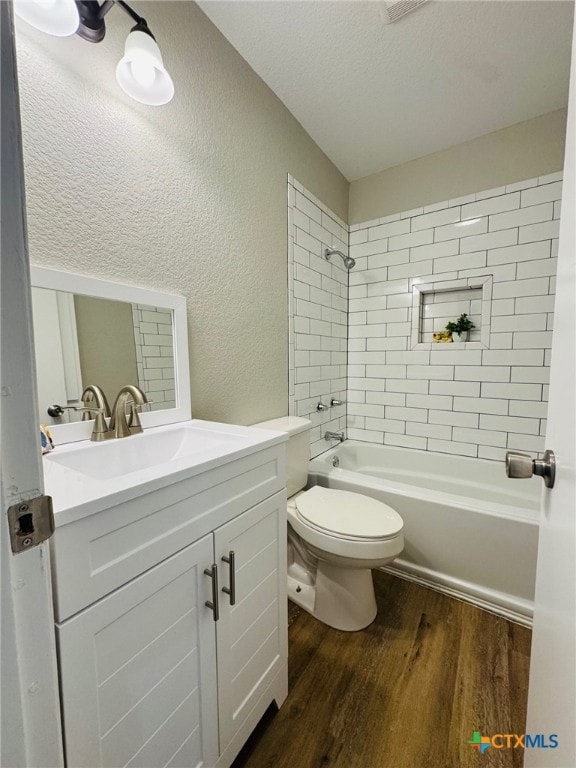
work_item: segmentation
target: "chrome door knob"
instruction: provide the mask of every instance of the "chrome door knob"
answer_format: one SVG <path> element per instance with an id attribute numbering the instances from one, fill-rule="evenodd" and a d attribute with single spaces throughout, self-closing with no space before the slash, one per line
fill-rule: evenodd
<path id="1" fill-rule="evenodd" d="M 506 460 L 506 473 L 509 478 L 515 478 L 524 479 L 532 477 L 534 473 L 533 462 L 532 457 L 527 454 L 516 452 L 507 452 L 505 462 Z"/>
<path id="2" fill-rule="evenodd" d="M 556 465 L 554 452 L 546 449 L 543 459 L 532 459 L 530 455 L 518 452 L 507 452 L 505 461 L 506 465 L 506 473 L 509 478 L 527 479 L 534 475 L 541 476 L 544 480 L 546 487 L 553 488 L 555 480 L 555 475 Z"/>

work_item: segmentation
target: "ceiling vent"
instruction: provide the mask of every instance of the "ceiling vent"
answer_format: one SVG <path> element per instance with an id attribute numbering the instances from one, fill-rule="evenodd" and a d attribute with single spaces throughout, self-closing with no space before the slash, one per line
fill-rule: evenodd
<path id="1" fill-rule="evenodd" d="M 397 21 L 426 2 L 428 0 L 394 0 L 387 2 L 380 2 L 379 5 L 380 14 L 382 19 L 385 24 L 390 24 Z"/>

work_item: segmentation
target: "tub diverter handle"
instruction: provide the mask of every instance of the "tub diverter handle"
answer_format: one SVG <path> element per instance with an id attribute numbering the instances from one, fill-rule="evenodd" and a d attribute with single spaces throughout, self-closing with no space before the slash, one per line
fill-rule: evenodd
<path id="1" fill-rule="evenodd" d="M 527 479 L 534 475 L 541 476 L 544 480 L 546 487 L 553 488 L 555 480 L 556 463 L 554 452 L 546 449 L 543 459 L 534 459 L 528 454 L 517 452 L 507 452 L 505 461 L 506 465 L 506 473 L 509 478 Z"/>

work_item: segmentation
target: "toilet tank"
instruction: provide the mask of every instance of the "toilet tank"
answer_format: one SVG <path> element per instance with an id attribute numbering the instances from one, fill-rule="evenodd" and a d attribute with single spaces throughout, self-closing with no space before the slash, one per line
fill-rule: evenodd
<path id="1" fill-rule="evenodd" d="M 252 425 L 255 427 L 289 433 L 286 451 L 287 496 L 290 497 L 306 486 L 308 474 L 308 465 L 310 457 L 309 440 L 309 433 L 311 426 L 311 422 L 303 417 L 287 416 L 259 423 Z"/>

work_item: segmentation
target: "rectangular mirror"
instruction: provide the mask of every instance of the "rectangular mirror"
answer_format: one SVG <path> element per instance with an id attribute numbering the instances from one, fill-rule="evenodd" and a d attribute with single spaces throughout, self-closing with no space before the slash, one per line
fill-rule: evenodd
<path id="1" fill-rule="evenodd" d="M 65 410 L 62 416 L 51 416 L 47 409 L 54 405 L 69 406 L 82 405 L 82 394 L 87 385 L 96 385 L 103 389 L 111 408 L 120 388 L 126 384 L 135 384 L 141 388 L 152 402 L 141 417 L 144 428 L 191 419 L 186 307 L 184 297 L 83 276 L 58 270 L 32 266 L 31 271 L 34 329 L 40 421 L 49 425 L 56 442 L 68 442 L 90 438 L 92 423 L 80 412 Z"/>

